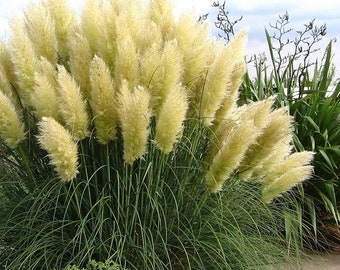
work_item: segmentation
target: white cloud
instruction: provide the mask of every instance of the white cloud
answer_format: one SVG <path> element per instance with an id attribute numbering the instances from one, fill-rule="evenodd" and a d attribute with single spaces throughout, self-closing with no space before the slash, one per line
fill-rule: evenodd
<path id="1" fill-rule="evenodd" d="M 230 0 L 226 1 L 226 7 L 230 7 L 233 9 L 241 10 L 245 12 L 250 12 L 258 10 L 269 9 L 275 9 L 283 7 L 288 6 L 290 1 L 274 0 L 269 1 L 267 0 L 259 0 L 255 1 L 243 0 Z"/>

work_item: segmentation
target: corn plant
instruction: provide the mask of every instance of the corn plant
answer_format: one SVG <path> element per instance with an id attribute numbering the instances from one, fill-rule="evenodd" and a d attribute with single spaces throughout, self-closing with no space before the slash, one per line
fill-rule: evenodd
<path id="1" fill-rule="evenodd" d="M 212 37 L 206 24 L 198 23 L 194 15 L 186 14 L 174 19 L 171 1 L 153 1 L 147 6 L 135 1 L 88 1 L 80 17 L 70 10 L 65 1 L 46 0 L 41 3 L 30 3 L 22 18 L 14 18 L 11 22 L 11 36 L 9 42 L 2 42 L 0 49 L 0 70 L 1 202 L 1 241 L 5 244 L 1 254 L 4 269 L 60 269 L 74 265 L 81 268 L 93 260 L 99 262 L 109 261 L 129 269 L 240 269 L 260 267 L 273 262 L 282 255 L 282 240 L 277 232 L 278 226 L 268 204 L 311 176 L 313 154 L 309 151 L 292 154 L 292 119 L 287 112 L 287 108 L 273 109 L 274 97 L 238 107 L 238 90 L 246 70 L 243 54 L 247 34 L 243 30 L 226 46 Z"/>

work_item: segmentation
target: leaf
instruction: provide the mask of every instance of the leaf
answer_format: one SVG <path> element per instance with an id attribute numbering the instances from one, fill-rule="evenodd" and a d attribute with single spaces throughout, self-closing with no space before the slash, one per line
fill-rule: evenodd
<path id="1" fill-rule="evenodd" d="M 333 166 L 334 164 L 329 157 L 325 151 L 321 149 L 319 149 L 319 152 L 322 156 L 330 168 L 331 168 L 335 167 Z"/>
<path id="2" fill-rule="evenodd" d="M 303 117 L 312 125 L 312 127 L 316 130 L 314 131 L 320 132 L 320 128 L 319 127 L 309 115 L 307 115 Z"/>
<path id="3" fill-rule="evenodd" d="M 320 93 L 325 93 L 321 96 L 325 97 L 325 94 L 327 89 L 329 85 L 329 81 L 328 74 L 330 67 L 331 63 L 332 49 L 332 41 L 330 41 L 329 46 L 328 44 L 326 58 L 322 71 L 322 78 L 319 86 L 319 90 L 323 91 Z"/>
<path id="4" fill-rule="evenodd" d="M 317 237 L 317 218 L 315 209 L 316 207 L 314 203 L 314 199 L 312 197 L 308 196 L 307 198 L 306 196 L 305 202 L 308 208 L 309 212 L 309 214 L 312 226 L 313 227 L 314 237 Z"/>

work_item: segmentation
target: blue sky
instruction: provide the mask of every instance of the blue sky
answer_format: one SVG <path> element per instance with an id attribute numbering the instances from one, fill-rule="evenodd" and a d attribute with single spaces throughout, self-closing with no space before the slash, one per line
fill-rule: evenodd
<path id="1" fill-rule="evenodd" d="M 235 30 L 237 31 L 245 27 L 249 27 L 249 34 L 247 46 L 247 56 L 264 52 L 269 58 L 269 54 L 265 37 L 265 28 L 272 33 L 269 23 L 275 24 L 278 16 L 283 14 L 287 11 L 290 18 L 290 22 L 289 26 L 295 30 L 303 30 L 305 24 L 315 18 L 315 25 L 319 26 L 326 24 L 327 30 L 327 34 L 322 41 L 317 44 L 315 48 L 319 47 L 322 49 L 314 55 L 321 60 L 324 50 L 331 39 L 336 38 L 337 42 L 333 43 L 333 54 L 334 52 L 333 62 L 337 68 L 337 77 L 340 77 L 340 2 L 335 0 L 284 0 L 259 0 L 255 1 L 243 0 L 227 0 L 226 5 L 231 20 L 237 19 L 243 14 L 242 20 L 236 25 Z M 210 12 L 210 20 L 215 20 L 216 16 L 213 12 Z M 296 37 L 297 35 L 293 30 L 292 34 Z"/>
<path id="2" fill-rule="evenodd" d="M 227 0 L 226 5 L 231 19 L 236 19 L 243 15 L 243 19 L 236 25 L 235 30 L 237 31 L 247 27 L 249 28 L 249 37 L 246 52 L 247 55 L 257 54 L 263 52 L 268 53 L 264 31 L 265 27 L 270 31 L 269 22 L 275 23 L 279 14 L 283 14 L 287 11 L 290 15 L 291 27 L 297 30 L 302 30 L 304 24 L 308 23 L 311 19 L 315 19 L 315 24 L 320 26 L 326 22 L 327 28 L 327 35 L 324 37 L 323 42 L 318 45 L 324 49 L 332 37 L 339 41 L 333 44 L 333 51 L 335 55 L 332 62 L 337 66 L 338 74 L 340 73 L 340 1 L 334 0 L 284 0 L 259 0 L 255 1 L 245 0 Z M 9 35 L 8 30 L 8 20 L 15 14 L 21 14 L 23 9 L 29 2 L 29 0 L 12 0 L 8 1 L 0 1 L 0 37 L 5 37 Z M 197 14 L 210 13 L 208 19 L 213 22 L 216 17 L 214 10 L 211 6 L 214 1 L 208 0 L 173 0 L 175 5 L 175 10 L 177 14 L 185 10 L 195 9 Z M 83 4 L 84 0 L 68 0 L 74 9 L 80 10 Z M 40 0 L 33 0 L 34 3 Z M 223 4 L 223 0 L 218 2 Z M 318 57 L 322 57 L 321 52 Z"/>

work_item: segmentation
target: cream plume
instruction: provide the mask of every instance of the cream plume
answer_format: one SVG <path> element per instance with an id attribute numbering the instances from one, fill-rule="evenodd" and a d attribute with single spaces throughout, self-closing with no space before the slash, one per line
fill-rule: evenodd
<path id="1" fill-rule="evenodd" d="M 83 36 L 77 33 L 75 33 L 70 37 L 69 42 L 69 48 L 70 60 L 69 62 L 72 75 L 74 79 L 79 86 L 82 94 L 85 99 L 89 99 L 90 86 L 89 75 L 89 66 L 91 61 L 93 57 L 88 40 Z"/>
<path id="2" fill-rule="evenodd" d="M 11 56 L 15 69 L 15 72 L 20 89 L 17 89 L 19 93 L 21 100 L 25 106 L 30 105 L 30 95 L 33 91 L 34 85 L 34 74 L 38 67 L 38 60 L 36 56 L 34 46 L 27 33 L 25 30 L 25 27 L 23 21 L 17 18 L 16 18 L 11 21 L 10 25 L 12 31 L 10 40 Z"/>
<path id="3" fill-rule="evenodd" d="M 312 174 L 313 170 L 313 166 L 299 166 L 301 167 L 296 167 L 286 172 L 274 181 L 268 185 L 264 185 L 262 193 L 262 199 L 265 203 L 269 203 L 275 198 L 280 196 L 284 193 L 288 191 L 298 184 L 308 179 Z"/>
<path id="4" fill-rule="evenodd" d="M 176 25 L 175 34 L 178 44 L 183 56 L 183 84 L 192 91 L 191 98 L 195 99 L 197 92 L 201 90 L 200 85 L 196 85 L 204 73 L 207 67 L 208 60 L 214 57 L 211 49 L 212 41 L 211 34 L 210 36 L 208 25 L 204 23 L 200 24 L 197 23 L 197 19 L 191 12 L 180 16 Z"/>
<path id="5" fill-rule="evenodd" d="M 12 104 L 10 99 L 4 94 L 0 90 L 0 134 L 5 143 L 12 148 L 15 148 L 19 143 L 25 139 L 24 123 L 23 125 L 18 114 L 16 111 L 15 106 Z"/>
<path id="6" fill-rule="evenodd" d="M 64 66 L 58 66 L 58 74 L 57 79 L 59 87 L 58 86 L 59 98 L 59 104 L 60 112 L 67 128 L 75 138 L 81 140 L 89 135 L 88 126 L 89 128 L 89 117 L 88 119 L 86 104 L 81 94 L 78 86 L 74 80 L 66 70 Z"/>
<path id="7" fill-rule="evenodd" d="M 149 7 L 149 15 L 150 19 L 158 25 L 159 25 L 161 30 L 162 34 L 164 40 L 169 40 L 173 38 L 173 28 L 175 24 L 174 16 L 173 11 L 173 4 L 171 1 L 167 0 L 151 0 Z"/>
<path id="8" fill-rule="evenodd" d="M 120 88 L 120 92 L 118 96 L 118 112 L 124 143 L 124 159 L 127 163 L 132 164 L 137 159 L 142 157 L 146 151 L 146 147 L 148 142 L 149 130 L 149 125 L 151 114 L 149 107 L 150 99 L 150 94 L 144 87 L 138 87 L 131 91 L 130 91 L 128 82 L 124 80 Z"/>
<path id="9" fill-rule="evenodd" d="M 228 135 L 223 144 L 221 148 L 216 155 L 212 160 L 209 170 L 206 176 L 206 182 L 210 191 L 213 192 L 217 192 L 221 190 L 224 182 L 227 180 L 238 167 L 243 159 L 246 152 L 249 146 L 254 143 L 255 140 L 259 133 L 258 129 L 254 125 L 252 121 L 245 121 L 235 125 Z"/>
<path id="10" fill-rule="evenodd" d="M 256 143 L 251 146 L 248 151 L 245 159 L 242 163 L 242 168 L 243 172 L 240 177 L 244 179 L 249 179 L 252 173 L 252 169 L 259 166 L 268 160 L 268 159 L 281 143 L 284 140 L 286 140 L 287 136 L 291 136 L 292 126 L 291 127 L 292 119 L 286 112 L 286 108 L 282 108 L 274 111 L 268 115 L 270 120 L 267 126 L 263 130 L 256 140 Z"/>
<path id="11" fill-rule="evenodd" d="M 75 178 L 78 172 L 77 167 L 78 167 L 77 146 L 71 135 L 65 128 L 52 118 L 48 117 L 43 117 L 39 124 L 39 134 L 37 137 L 40 144 L 43 149 L 47 151 L 49 156 L 51 165 L 54 166 L 55 170 L 58 174 L 61 180 L 66 182 L 71 180 Z"/>
<path id="12" fill-rule="evenodd" d="M 100 142 L 105 144 L 112 140 L 116 138 L 116 128 L 118 119 L 116 107 L 116 99 L 113 82 L 108 68 L 103 60 L 97 56 L 95 56 L 90 65 L 90 81 L 91 85 L 90 100 L 90 104 L 92 111 L 95 125 L 97 133 L 97 137 Z"/>
<path id="13" fill-rule="evenodd" d="M 129 84 L 132 89 L 137 86 L 139 75 L 139 56 L 138 51 L 136 45 L 131 37 L 132 36 L 125 36 L 122 40 L 118 40 L 117 56 L 115 64 L 115 74 L 116 84 L 120 84 L 121 80 L 127 80 Z"/>
<path id="14" fill-rule="evenodd" d="M 57 57 L 57 41 L 55 33 L 55 26 L 54 21 L 51 16 L 47 9 L 40 3 L 33 3 L 31 2 L 28 6 L 25 12 L 25 25 L 29 36 L 34 46 L 36 55 L 44 57 L 50 62 L 54 65 L 56 65 Z"/>
<path id="15" fill-rule="evenodd" d="M 49 12 L 53 20 L 55 27 L 55 33 L 57 41 L 58 56 L 62 58 L 65 63 L 68 60 L 69 52 L 68 44 L 70 36 L 75 30 L 79 24 L 78 19 L 76 14 L 68 5 L 67 0 L 57 0 L 59 1 L 51 0 L 43 0 L 43 4 Z"/>
<path id="16" fill-rule="evenodd" d="M 172 151 L 174 144 L 179 137 L 183 129 L 184 122 L 186 114 L 188 107 L 188 103 L 185 90 L 182 85 L 178 85 L 174 87 L 167 97 L 160 110 L 158 117 L 157 116 L 155 141 L 158 148 L 162 150 L 166 154 Z"/>
<path id="17" fill-rule="evenodd" d="M 223 100 L 228 96 L 229 96 L 230 86 L 232 82 L 231 77 L 233 70 L 233 52 L 230 48 L 230 46 L 225 47 L 224 43 L 222 41 L 216 45 L 214 58 L 208 68 L 203 87 L 202 94 L 198 93 L 197 105 L 199 112 L 199 116 L 202 120 L 205 125 L 210 126 L 214 120 L 216 112 L 220 107 Z"/>
<path id="18" fill-rule="evenodd" d="M 37 118 L 40 119 L 44 116 L 48 117 L 52 117 L 59 122 L 63 121 L 62 120 L 59 112 L 58 97 L 57 88 L 56 73 L 55 66 L 50 63 L 46 58 L 41 57 L 38 63 L 39 68 L 34 77 L 35 84 L 33 93 L 31 95 L 31 104 L 35 110 L 34 112 Z"/>

